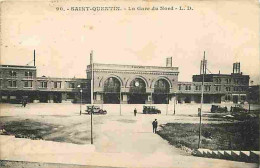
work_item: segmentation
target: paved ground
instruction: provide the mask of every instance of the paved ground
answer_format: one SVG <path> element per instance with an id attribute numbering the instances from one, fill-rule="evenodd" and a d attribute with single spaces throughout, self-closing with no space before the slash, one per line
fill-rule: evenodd
<path id="1" fill-rule="evenodd" d="M 10 156 L 5 160 L 15 160 L 37 162 L 61 163 L 85 165 L 107 166 L 122 167 L 208 167 L 244 167 L 257 167 L 256 164 L 245 163 L 214 159 L 194 157 L 188 155 L 182 151 L 170 145 L 164 140 L 156 134 L 152 134 L 152 122 L 156 117 L 160 124 L 170 122 L 198 122 L 198 118 L 196 117 L 164 115 L 147 115 L 139 114 L 135 118 L 131 112 L 124 111 L 123 116 L 118 116 L 116 111 L 106 116 L 94 116 L 94 130 L 95 136 L 94 143 L 96 150 L 95 152 L 86 153 L 76 152 L 77 153 L 66 152 L 57 154 L 53 153 L 24 154 Z M 0 113 L 3 116 L 10 116 L 8 117 L 1 117 L 1 122 L 16 120 L 27 119 L 43 123 L 47 123 L 51 124 L 55 123 L 64 127 L 56 128 L 58 133 L 64 133 L 63 137 L 69 135 L 78 137 L 72 133 L 89 130 L 89 116 L 85 115 L 79 116 L 78 113 L 79 105 L 63 104 L 58 105 L 52 104 L 48 106 L 41 104 L 30 104 L 25 109 L 15 105 L 6 105 L 2 106 Z M 34 145 L 45 146 L 47 142 L 45 140 L 40 142 L 34 143 Z M 53 149 L 57 148 L 58 145 L 54 143 L 48 142 L 49 144 L 53 144 Z M 86 144 L 89 143 L 89 140 L 85 140 Z M 63 150 L 66 151 L 66 144 Z M 27 141 L 27 145 L 32 143 Z M 211 122 L 205 120 L 203 122 Z"/>

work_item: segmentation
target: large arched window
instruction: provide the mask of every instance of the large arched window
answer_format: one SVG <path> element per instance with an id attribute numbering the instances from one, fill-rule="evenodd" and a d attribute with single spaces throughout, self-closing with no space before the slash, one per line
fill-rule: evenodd
<path id="1" fill-rule="evenodd" d="M 130 86 L 130 92 L 133 93 L 145 93 L 146 91 L 146 87 L 145 83 L 142 79 L 138 78 L 135 78 L 135 79 L 131 81 Z"/>
<path id="2" fill-rule="evenodd" d="M 156 81 L 154 87 L 154 93 L 158 93 L 165 94 L 169 93 L 170 89 L 168 81 L 167 81 L 164 79 L 160 79 Z"/>
<path id="3" fill-rule="evenodd" d="M 104 83 L 104 92 L 109 93 L 115 93 L 120 92 L 120 82 L 117 78 L 113 77 L 111 77 L 107 79 Z"/>

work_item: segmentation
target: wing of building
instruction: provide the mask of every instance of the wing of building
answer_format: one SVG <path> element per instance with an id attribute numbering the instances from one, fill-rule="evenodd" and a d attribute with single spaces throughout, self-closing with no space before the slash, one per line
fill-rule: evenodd
<path id="1" fill-rule="evenodd" d="M 91 100 L 91 81 L 93 73 L 93 99 L 94 103 L 119 104 L 117 103 L 128 104 L 167 104 L 177 99 L 178 103 L 200 103 L 201 99 L 202 78 L 202 74 L 192 76 L 192 82 L 182 82 L 178 81 L 179 70 L 178 67 L 173 67 L 168 58 L 166 67 L 152 66 L 122 65 L 93 63 L 87 66 L 86 74 L 87 78 L 69 78 L 37 77 L 37 70 L 36 66 L 0 65 L 0 102 L 20 103 L 24 98 L 31 102 L 54 102 L 58 103 L 65 102 L 80 102 L 82 93 L 82 101 L 89 104 Z M 244 75 L 240 70 L 240 64 L 235 63 L 233 66 L 233 73 L 227 74 L 204 74 L 204 103 L 217 103 L 230 102 L 237 103 L 247 101 L 249 97 L 253 103 L 259 103 L 259 86 L 249 86 L 249 75 Z"/>

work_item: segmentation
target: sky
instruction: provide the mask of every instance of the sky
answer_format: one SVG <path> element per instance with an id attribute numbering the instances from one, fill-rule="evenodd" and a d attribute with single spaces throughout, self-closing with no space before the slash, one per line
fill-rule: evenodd
<path id="1" fill-rule="evenodd" d="M 226 1 L 222 0 L 212 1 L 140 1 L 136 2 L 124 1 L 60 1 L 13 1 L 4 1 L 1 5 L 1 57 L 0 64 L 25 65 L 33 60 L 33 50 L 36 49 L 36 56 L 37 76 L 64 77 L 86 77 L 86 67 L 89 63 L 89 56 L 92 49 L 95 63 L 160 66 L 165 66 L 167 57 L 173 57 L 173 66 L 179 67 L 179 81 L 192 81 L 192 75 L 199 73 L 200 61 L 203 57 L 204 50 L 210 73 L 218 73 L 231 74 L 233 62 L 240 62 L 243 74 L 248 74 L 255 84 L 260 84 L 259 29 L 259 2 L 255 0 Z M 70 7 L 102 7 L 118 6 L 123 10 L 117 11 L 72 11 Z M 156 11 L 148 10 L 128 10 L 128 7 L 134 8 L 143 7 L 149 8 L 162 6 L 169 7 L 173 6 L 178 8 L 190 6 L 194 10 L 160 10 Z M 62 7 L 65 11 L 57 11 L 57 7 Z"/>

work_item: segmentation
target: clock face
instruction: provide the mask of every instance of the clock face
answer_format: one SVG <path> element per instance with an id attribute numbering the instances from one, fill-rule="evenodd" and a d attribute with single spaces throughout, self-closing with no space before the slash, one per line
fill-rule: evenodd
<path id="1" fill-rule="evenodd" d="M 139 82 L 137 80 L 135 83 L 136 88 L 137 87 L 139 86 Z"/>

